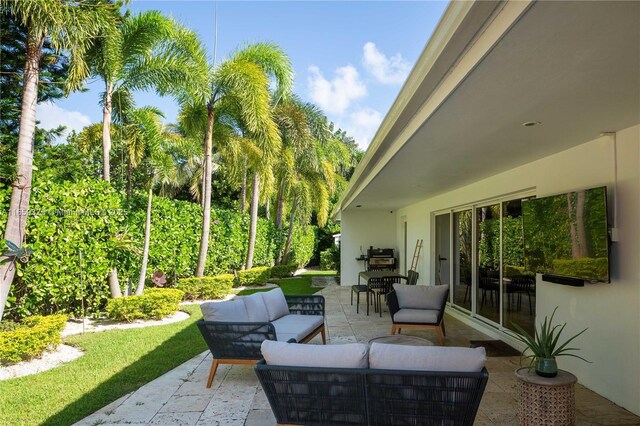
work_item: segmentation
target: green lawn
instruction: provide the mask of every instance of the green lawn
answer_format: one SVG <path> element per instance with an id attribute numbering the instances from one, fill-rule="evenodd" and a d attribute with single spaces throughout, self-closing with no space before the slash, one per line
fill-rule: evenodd
<path id="1" fill-rule="evenodd" d="M 308 271 L 298 276 L 290 278 L 286 278 L 277 280 L 273 279 L 270 281 L 278 285 L 286 295 L 306 295 L 313 294 L 321 290 L 321 287 L 311 287 L 311 276 L 335 276 L 336 272 L 334 271 L 313 271 Z M 265 288 L 263 289 L 257 289 L 243 290 L 238 293 L 238 295 L 247 295 L 258 292 L 271 290 L 271 288 Z"/>
<path id="2" fill-rule="evenodd" d="M 67 337 L 64 342 L 78 347 L 86 352 L 82 357 L 58 368 L 34 375 L 0 382 L 0 425 L 69 425 L 89 415 L 118 398 L 169 371 L 207 349 L 206 345 L 194 323 L 202 317 L 198 304 L 180 307 L 192 315 L 188 320 L 166 325 L 124 330 L 114 330 Z"/>

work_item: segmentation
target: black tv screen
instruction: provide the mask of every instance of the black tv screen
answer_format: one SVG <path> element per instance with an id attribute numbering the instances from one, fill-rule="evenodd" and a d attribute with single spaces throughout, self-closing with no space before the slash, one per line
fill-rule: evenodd
<path id="1" fill-rule="evenodd" d="M 523 223 L 525 264 L 527 270 L 560 277 L 573 278 L 593 282 L 610 282 L 609 271 L 609 247 L 606 186 L 551 196 L 531 199 L 523 202 Z"/>

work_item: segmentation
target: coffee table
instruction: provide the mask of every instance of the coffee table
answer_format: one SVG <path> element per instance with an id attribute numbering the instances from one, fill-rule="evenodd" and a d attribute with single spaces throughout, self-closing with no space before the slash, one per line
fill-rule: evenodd
<path id="1" fill-rule="evenodd" d="M 415 346 L 433 346 L 434 344 L 430 341 L 426 339 L 419 337 L 415 336 L 399 335 L 392 335 L 388 336 L 383 336 L 374 338 L 369 340 L 369 344 L 375 343 L 394 344 L 400 345 Z"/>

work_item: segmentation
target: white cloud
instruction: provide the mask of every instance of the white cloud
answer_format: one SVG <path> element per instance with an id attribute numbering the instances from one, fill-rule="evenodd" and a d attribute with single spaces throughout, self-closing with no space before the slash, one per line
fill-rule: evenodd
<path id="1" fill-rule="evenodd" d="M 367 42 L 363 48 L 363 63 L 366 69 L 380 82 L 384 84 L 400 84 L 404 82 L 409 73 L 412 65 L 406 60 L 399 53 L 389 58 L 383 53 L 379 51 L 373 42 Z"/>
<path id="2" fill-rule="evenodd" d="M 327 113 L 343 114 L 349 107 L 352 101 L 367 95 L 367 90 L 366 85 L 360 80 L 358 72 L 353 66 L 349 65 L 336 69 L 334 78 L 330 81 L 324 77 L 317 66 L 309 66 L 310 75 L 308 80 L 309 97 Z"/>
<path id="3" fill-rule="evenodd" d="M 66 137 L 71 130 L 80 131 L 86 126 L 91 125 L 91 119 L 87 116 L 77 111 L 68 111 L 50 102 L 45 102 L 37 105 L 36 112 L 36 118 L 39 122 L 38 127 L 46 130 L 50 130 L 62 125 L 66 126 L 66 130 L 61 141 L 59 137 L 58 142 L 63 142 Z"/>
<path id="4" fill-rule="evenodd" d="M 364 108 L 351 113 L 348 120 L 342 128 L 346 131 L 348 135 L 354 138 L 354 139 L 363 150 L 367 148 L 381 123 L 383 118 L 381 113 L 371 108 Z"/>

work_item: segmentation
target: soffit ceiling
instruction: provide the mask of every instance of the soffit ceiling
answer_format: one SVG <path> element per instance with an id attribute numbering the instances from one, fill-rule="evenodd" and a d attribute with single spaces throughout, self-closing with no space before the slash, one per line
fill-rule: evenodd
<path id="1" fill-rule="evenodd" d="M 534 4 L 494 47 L 439 108 L 420 128 L 371 182 L 344 208 L 351 209 L 358 205 L 365 209 L 396 209 L 570 148 L 596 138 L 604 131 L 618 131 L 640 122 L 640 2 L 539 2 Z M 523 127 L 522 122 L 539 121 L 544 124 L 534 127 Z"/>

